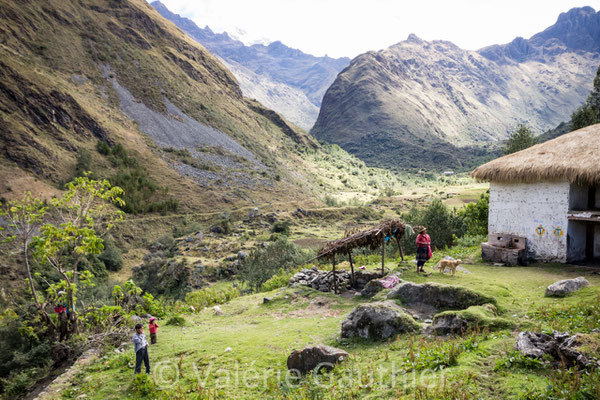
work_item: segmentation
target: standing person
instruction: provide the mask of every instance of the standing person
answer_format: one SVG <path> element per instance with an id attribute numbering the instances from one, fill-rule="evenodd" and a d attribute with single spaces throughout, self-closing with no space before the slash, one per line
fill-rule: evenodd
<path id="1" fill-rule="evenodd" d="M 143 360 L 145 365 L 146 373 L 150 375 L 150 366 L 148 352 L 148 343 L 145 336 L 143 332 L 143 328 L 142 324 L 137 323 L 135 327 L 136 332 L 133 336 L 132 341 L 134 342 L 136 358 L 135 370 L 135 374 L 141 373 L 141 365 Z"/>
<path id="2" fill-rule="evenodd" d="M 417 249 L 417 272 L 424 272 L 423 268 L 426 261 L 428 261 L 432 256 L 431 245 L 431 241 L 430 237 L 427 233 L 426 228 L 422 228 L 416 239 Z"/>
<path id="3" fill-rule="evenodd" d="M 155 317 L 151 317 L 149 321 L 149 330 L 150 334 L 151 342 L 153 345 L 157 343 L 157 329 L 159 326 L 156 322 L 157 319 Z"/>

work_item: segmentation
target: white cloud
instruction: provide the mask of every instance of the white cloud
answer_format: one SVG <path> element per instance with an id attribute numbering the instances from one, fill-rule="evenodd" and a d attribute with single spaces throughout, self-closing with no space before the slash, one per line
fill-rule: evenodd
<path id="1" fill-rule="evenodd" d="M 451 41 L 463 48 L 474 50 L 492 44 L 509 42 L 516 36 L 529 37 L 553 24 L 560 13 L 575 7 L 589 5 L 599 10 L 600 0 L 581 1 L 575 0 L 418 0 L 411 1 L 393 0 L 245 0 L 161 0 L 170 10 L 194 20 L 201 27 L 207 25 L 215 32 L 228 31 L 246 42 L 259 42 L 280 40 L 287 45 L 315 55 L 345 56 L 352 57 L 369 50 L 378 50 L 405 39 L 411 32 L 426 40 L 442 39 Z"/>

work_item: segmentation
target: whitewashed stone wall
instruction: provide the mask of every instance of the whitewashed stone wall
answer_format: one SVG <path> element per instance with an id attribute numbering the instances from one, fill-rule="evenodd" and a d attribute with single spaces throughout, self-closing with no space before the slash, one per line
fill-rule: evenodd
<path id="1" fill-rule="evenodd" d="M 542 261 L 567 262 L 567 241 L 569 198 L 570 185 L 568 182 L 523 184 L 517 183 L 498 183 L 492 182 L 490 186 L 489 232 L 511 234 L 526 237 L 530 257 Z"/>

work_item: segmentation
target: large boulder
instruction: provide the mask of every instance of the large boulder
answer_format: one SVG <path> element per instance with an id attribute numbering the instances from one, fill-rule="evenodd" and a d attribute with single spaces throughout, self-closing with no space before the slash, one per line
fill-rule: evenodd
<path id="1" fill-rule="evenodd" d="M 430 329 L 435 335 L 461 334 L 467 331 L 472 330 L 470 331 L 486 328 L 490 330 L 504 329 L 513 327 L 513 323 L 506 319 L 497 317 L 497 310 L 495 306 L 491 304 L 486 304 L 482 306 L 472 306 L 464 310 L 450 311 L 446 311 L 435 315 L 432 322 Z"/>
<path id="2" fill-rule="evenodd" d="M 487 303 L 496 304 L 496 300 L 493 298 L 469 289 L 462 287 L 430 283 L 417 284 L 410 282 L 402 282 L 388 294 L 387 299 L 398 299 L 404 304 L 410 304 L 423 303 L 441 309 L 465 309 L 471 306 L 482 305 Z"/>
<path id="3" fill-rule="evenodd" d="M 318 370 L 322 368 L 329 370 L 333 368 L 334 365 L 348 359 L 348 354 L 346 351 L 332 347 L 323 345 L 318 345 L 313 347 L 308 347 L 302 350 L 294 350 L 287 359 L 287 366 L 289 370 L 296 370 L 303 374 L 304 374 L 314 369 Z"/>
<path id="4" fill-rule="evenodd" d="M 590 285 L 589 281 L 588 281 L 583 277 L 577 277 L 577 278 L 558 281 L 552 284 L 546 288 L 545 295 L 547 297 L 564 297 L 568 294 L 581 289 Z"/>
<path id="5" fill-rule="evenodd" d="M 416 321 L 399 306 L 394 301 L 384 301 L 359 305 L 346 317 L 342 324 L 342 337 L 346 338 L 359 337 L 372 340 L 381 340 L 390 338 L 402 333 L 418 332 L 422 328 Z"/>

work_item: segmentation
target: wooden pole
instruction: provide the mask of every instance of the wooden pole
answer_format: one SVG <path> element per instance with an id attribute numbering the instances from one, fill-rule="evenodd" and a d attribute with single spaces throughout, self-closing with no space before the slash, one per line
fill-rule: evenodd
<path id="1" fill-rule="evenodd" d="M 352 255 L 352 250 L 349 250 L 348 253 L 349 261 L 351 269 L 351 283 L 353 287 L 355 284 L 355 275 L 353 263 L 351 253 Z"/>
<path id="2" fill-rule="evenodd" d="M 403 252 L 398 236 L 395 236 L 398 246 L 400 255 L 403 262 L 405 261 L 404 258 Z"/>
<path id="3" fill-rule="evenodd" d="M 335 253 L 332 258 L 332 262 L 333 268 L 332 267 L 334 286 L 334 293 L 337 294 L 338 292 L 337 280 L 336 276 L 335 261 Z"/>
<path id="4" fill-rule="evenodd" d="M 382 276 L 385 275 L 385 235 L 382 235 Z"/>

